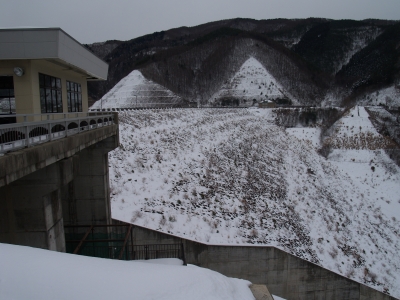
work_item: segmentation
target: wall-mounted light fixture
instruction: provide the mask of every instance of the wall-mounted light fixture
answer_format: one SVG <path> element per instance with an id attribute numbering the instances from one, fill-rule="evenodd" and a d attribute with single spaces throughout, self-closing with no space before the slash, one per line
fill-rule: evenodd
<path id="1" fill-rule="evenodd" d="M 20 67 L 14 67 L 14 74 L 19 77 L 20 77 L 24 74 L 24 70 Z"/>

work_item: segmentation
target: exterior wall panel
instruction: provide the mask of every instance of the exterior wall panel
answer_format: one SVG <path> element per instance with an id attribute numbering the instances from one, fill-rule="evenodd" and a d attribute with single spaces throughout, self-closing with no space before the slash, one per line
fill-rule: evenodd
<path id="1" fill-rule="evenodd" d="M 48 28 L 46 29 L 0 29 L 0 60 L 9 59 L 56 59 L 68 66 L 73 66 L 89 76 L 99 79 L 106 79 L 108 72 L 108 64 L 97 57 L 82 45 L 59 28 Z"/>

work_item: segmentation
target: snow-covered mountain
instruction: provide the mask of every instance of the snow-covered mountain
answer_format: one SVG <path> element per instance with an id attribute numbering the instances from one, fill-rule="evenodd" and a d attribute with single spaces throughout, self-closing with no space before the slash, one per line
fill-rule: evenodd
<path id="1" fill-rule="evenodd" d="M 223 104 L 227 105 L 231 104 L 226 102 L 232 102 L 237 101 L 238 106 L 251 106 L 262 101 L 288 98 L 288 93 L 264 67 L 261 63 L 251 56 L 241 67 L 239 71 L 229 80 L 226 81 L 218 92 L 213 95 L 209 101 L 210 104 Z"/>
<path id="2" fill-rule="evenodd" d="M 122 79 L 105 95 L 101 99 L 94 103 L 91 109 L 110 108 L 129 108 L 152 107 L 170 107 L 173 105 L 182 101 L 180 97 L 176 95 L 166 88 L 147 79 L 138 70 L 134 70 L 127 76 Z"/>
<path id="3" fill-rule="evenodd" d="M 373 127 L 364 108 L 360 107 L 352 109 L 329 130 L 323 143 L 331 143 L 330 152 L 326 159 L 317 152 L 321 147 L 319 128 L 284 128 L 275 125 L 275 112 L 266 109 L 220 110 L 205 109 L 163 110 L 122 112 L 119 117 L 121 146 L 109 155 L 113 218 L 190 239 L 212 244 L 272 245 L 396 297 L 400 297 L 400 229 L 400 199 L 398 195 L 400 180 L 400 169 L 385 153 L 385 140 Z"/>
<path id="4" fill-rule="evenodd" d="M 293 99 L 302 105 L 342 105 L 351 106 L 363 97 L 377 91 L 394 86 L 400 77 L 398 45 L 400 41 L 400 22 L 384 20 L 335 20 L 310 18 L 290 20 L 286 19 L 266 20 L 236 19 L 217 21 L 193 27 L 181 27 L 151 34 L 127 41 L 109 41 L 86 46 L 110 64 L 107 82 L 92 82 L 88 84 L 89 94 L 92 99 L 98 99 L 133 70 L 140 70 L 146 78 L 163 86 L 185 99 L 205 104 L 226 84 L 233 78 L 245 61 L 251 57 L 255 58 L 284 89 L 284 93 L 289 92 Z"/>

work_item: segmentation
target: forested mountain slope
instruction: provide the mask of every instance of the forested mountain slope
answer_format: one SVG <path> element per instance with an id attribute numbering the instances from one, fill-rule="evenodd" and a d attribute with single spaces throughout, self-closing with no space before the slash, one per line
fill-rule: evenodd
<path id="1" fill-rule="evenodd" d="M 98 100 L 117 83 L 135 69 L 140 70 L 146 78 L 160 84 L 182 98 L 182 101 L 197 101 L 204 104 L 238 71 L 245 61 L 252 57 L 256 58 L 266 69 L 300 104 L 313 105 L 328 103 L 341 104 L 342 100 L 353 101 L 361 94 L 392 86 L 399 81 L 399 23 L 394 21 L 368 20 L 361 21 L 316 19 L 290 20 L 284 19 L 268 20 L 234 19 L 213 22 L 193 27 L 181 27 L 151 34 L 127 41 L 109 41 L 86 46 L 110 64 L 107 82 L 89 82 L 89 92 L 91 99 Z"/>

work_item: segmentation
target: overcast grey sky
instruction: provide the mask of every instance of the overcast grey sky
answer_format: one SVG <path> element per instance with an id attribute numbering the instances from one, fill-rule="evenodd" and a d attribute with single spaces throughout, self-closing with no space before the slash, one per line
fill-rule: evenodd
<path id="1" fill-rule="evenodd" d="M 370 18 L 400 20 L 400 0 L 203 0 L 199 1 L 185 0 L 72 0 L 0 0 L 0 27 L 19 27 L 23 26 L 44 27 L 60 27 L 77 40 L 82 43 L 100 42 L 112 39 L 127 40 L 158 31 L 184 26 L 193 26 L 208 22 L 239 17 L 256 19 L 320 17 L 335 19 L 363 19 Z"/>

